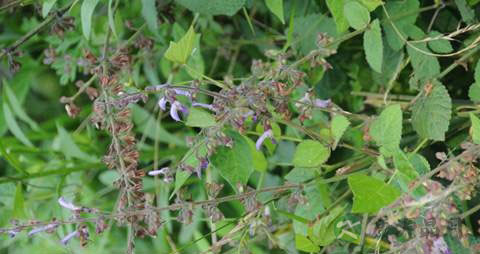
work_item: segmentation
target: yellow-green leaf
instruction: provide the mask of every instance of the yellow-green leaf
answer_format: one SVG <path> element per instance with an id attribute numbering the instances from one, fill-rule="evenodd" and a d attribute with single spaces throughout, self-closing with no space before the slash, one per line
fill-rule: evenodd
<path id="1" fill-rule="evenodd" d="M 195 41 L 195 37 L 198 35 L 194 32 L 193 25 L 182 38 L 177 42 L 171 41 L 169 46 L 165 54 L 165 58 L 173 62 L 180 64 L 184 64 L 187 62 L 188 58 L 192 52 Z"/>
<path id="2" fill-rule="evenodd" d="M 283 0 L 265 0 L 265 2 L 268 8 L 273 14 L 279 18 L 283 25 L 285 23 L 284 18 L 283 4 Z"/>

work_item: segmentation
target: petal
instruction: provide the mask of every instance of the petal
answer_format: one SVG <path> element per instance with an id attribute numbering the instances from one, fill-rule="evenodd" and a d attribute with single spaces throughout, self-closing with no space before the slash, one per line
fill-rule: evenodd
<path id="1" fill-rule="evenodd" d="M 76 230 L 72 232 L 65 236 L 61 241 L 62 244 L 65 245 L 70 241 L 68 240 L 70 240 L 78 234 L 78 233 Z"/>
<path id="2" fill-rule="evenodd" d="M 183 106 L 177 101 L 176 101 L 171 105 L 170 112 L 170 116 L 176 121 L 181 121 L 181 120 L 178 114 L 179 107 Z"/>
<path id="3" fill-rule="evenodd" d="M 166 108 L 167 101 L 165 97 L 162 97 L 158 102 L 158 106 L 160 107 L 163 112 L 164 110 L 165 112 Z"/>
<path id="4" fill-rule="evenodd" d="M 77 210 L 81 210 L 81 207 L 78 207 L 76 206 L 72 203 L 68 201 L 67 201 L 62 197 L 61 196 L 58 200 L 58 202 L 61 206 L 70 210 L 76 211 Z"/>
<path id="5" fill-rule="evenodd" d="M 216 111 L 214 107 L 212 107 L 214 106 L 210 104 L 200 103 L 195 102 L 191 104 L 193 105 L 191 106 L 196 107 L 200 107 L 208 109 L 212 111 Z"/>
<path id="6" fill-rule="evenodd" d="M 265 131 L 258 139 L 256 142 L 256 149 L 259 150 L 260 150 L 263 143 L 267 137 L 273 137 L 273 132 L 270 128 L 269 130 Z"/>
<path id="7" fill-rule="evenodd" d="M 328 107 L 331 101 L 330 99 L 327 100 L 315 99 L 314 104 L 314 106 L 321 108 L 325 108 Z"/>
<path id="8" fill-rule="evenodd" d="M 188 91 L 186 91 L 181 89 L 175 88 L 177 89 L 172 89 L 174 90 L 176 94 L 181 95 L 188 96 L 186 97 L 191 97 L 191 93 Z"/>
<path id="9" fill-rule="evenodd" d="M 158 170 L 153 170 L 148 172 L 148 175 L 153 176 L 157 175 L 166 174 L 169 172 L 169 168 L 167 167 L 163 167 L 165 168 L 162 168 Z"/>

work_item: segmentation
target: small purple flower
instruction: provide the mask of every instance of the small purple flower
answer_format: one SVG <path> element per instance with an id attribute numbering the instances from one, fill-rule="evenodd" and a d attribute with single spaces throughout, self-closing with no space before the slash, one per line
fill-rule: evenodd
<path id="1" fill-rule="evenodd" d="M 70 240 L 74 237 L 78 235 L 78 231 L 76 230 L 72 232 L 65 236 L 61 241 L 61 242 L 63 245 L 67 245 L 69 241 Z"/>
<path id="2" fill-rule="evenodd" d="M 174 90 L 176 94 L 181 95 L 188 96 L 186 97 L 191 97 L 191 95 L 190 91 L 186 91 L 181 89 L 175 88 L 177 89 L 172 89 Z"/>
<path id="3" fill-rule="evenodd" d="M 82 209 L 83 208 L 79 207 L 76 206 L 72 203 L 68 201 L 67 201 L 62 197 L 61 196 L 58 200 L 58 203 L 63 207 L 73 211 L 77 211 Z"/>
<path id="4" fill-rule="evenodd" d="M 180 116 L 179 118 L 178 112 L 180 109 L 183 113 L 182 107 L 184 106 L 179 102 L 177 101 L 173 101 L 175 102 L 171 105 L 170 112 L 170 116 L 176 121 L 181 121 Z"/>
<path id="5" fill-rule="evenodd" d="M 156 91 L 160 91 L 165 88 L 169 86 L 169 84 L 163 84 L 159 85 L 155 85 L 149 86 L 145 88 L 145 91 L 150 91 L 154 92 Z"/>
<path id="6" fill-rule="evenodd" d="M 314 106 L 321 108 L 325 108 L 329 106 L 331 102 L 331 100 L 329 99 L 327 100 L 315 99 L 313 105 L 314 103 Z"/>
<path id="7" fill-rule="evenodd" d="M 57 227 L 58 225 L 59 224 L 52 223 L 41 227 L 40 227 L 33 229 L 32 230 L 28 232 L 28 236 L 31 236 L 40 232 L 46 231 Z"/>
<path id="8" fill-rule="evenodd" d="M 167 101 L 165 97 L 162 97 L 158 102 L 158 106 L 160 107 L 162 111 L 165 111 L 166 109 L 166 105 L 168 101 Z"/>
<path id="9" fill-rule="evenodd" d="M 259 150 L 260 150 L 262 145 L 266 138 L 270 138 L 273 142 L 273 133 L 272 129 L 268 129 L 260 136 L 256 142 L 256 149 Z"/>
<path id="10" fill-rule="evenodd" d="M 16 237 L 16 236 L 20 231 L 15 229 L 13 230 L 9 230 L 8 233 L 9 237 L 12 238 Z"/>
<path id="11" fill-rule="evenodd" d="M 432 248 L 432 254 L 450 254 L 452 253 L 448 247 L 448 246 L 444 240 L 444 238 L 442 237 L 438 237 L 438 238 L 434 240 Z"/>
<path id="12" fill-rule="evenodd" d="M 193 102 L 192 105 L 194 107 L 200 107 L 208 109 L 215 112 L 216 110 L 213 105 L 209 104 L 201 103 Z"/>
<path id="13" fill-rule="evenodd" d="M 155 170 L 147 172 L 149 173 L 147 174 L 151 176 L 162 175 L 166 175 L 169 171 L 169 167 L 164 167 L 159 170 Z"/>

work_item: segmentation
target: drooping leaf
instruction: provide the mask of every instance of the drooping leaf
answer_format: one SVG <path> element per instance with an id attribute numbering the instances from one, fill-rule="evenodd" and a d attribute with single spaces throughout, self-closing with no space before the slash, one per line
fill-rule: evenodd
<path id="1" fill-rule="evenodd" d="M 23 132 L 17 122 L 11 110 L 9 105 L 4 100 L 3 103 L 3 113 L 6 123 L 7 126 L 11 133 L 21 142 L 27 146 L 32 147 L 33 147 L 33 145 Z"/>
<path id="2" fill-rule="evenodd" d="M 342 33 L 348 30 L 349 25 L 347 20 L 344 15 L 344 8 L 345 0 L 326 0 L 327 7 L 328 7 L 334 19 L 338 33 Z"/>
<path id="3" fill-rule="evenodd" d="M 57 124 L 58 135 L 60 150 L 67 158 L 73 157 L 79 159 L 90 162 L 97 162 L 98 160 L 94 157 L 83 151 L 77 146 L 73 139 L 70 135 L 61 125 Z"/>
<path id="4" fill-rule="evenodd" d="M 252 155 L 252 157 L 254 169 L 260 172 L 265 172 L 267 169 L 268 163 L 264 155 L 261 151 L 257 150 L 255 144 L 250 138 L 246 137 L 244 137 L 248 144 L 250 148 L 250 151 Z"/>
<path id="5" fill-rule="evenodd" d="M 157 10 L 155 5 L 156 1 L 154 0 L 142 0 L 142 12 L 141 10 L 142 15 L 145 20 L 150 31 L 154 33 L 155 35 L 158 31 L 158 17 Z"/>
<path id="6" fill-rule="evenodd" d="M 335 115 L 332 120 L 331 123 L 331 128 L 332 136 L 334 137 L 334 141 L 333 148 L 331 149 L 335 149 L 344 133 L 350 124 L 350 122 L 345 116 L 341 115 Z"/>
<path id="7" fill-rule="evenodd" d="M 459 10 L 462 17 L 462 20 L 468 24 L 472 24 L 475 20 L 475 11 L 469 7 L 466 1 L 467 0 L 455 0 L 455 4 L 457 5 L 458 9 Z"/>
<path id="8" fill-rule="evenodd" d="M 43 18 L 47 17 L 50 11 L 57 1 L 58 0 L 45 0 L 42 5 L 42 16 Z"/>
<path id="9" fill-rule="evenodd" d="M 439 53 L 449 53 L 453 51 L 453 49 L 449 40 L 443 39 L 438 39 L 430 41 L 428 43 L 429 48 L 433 50 L 432 51 Z M 429 37 L 431 38 L 435 38 L 442 35 L 442 34 L 436 31 L 433 31 L 429 33 Z"/>
<path id="10" fill-rule="evenodd" d="M 215 117 L 211 114 L 205 110 L 193 107 L 192 107 L 187 118 L 186 125 L 192 127 L 199 127 L 203 128 L 213 126 L 216 124 Z"/>
<path id="11" fill-rule="evenodd" d="M 451 99 L 445 87 L 440 82 L 434 82 L 431 92 L 420 97 L 414 104 L 412 108 L 412 124 L 414 129 L 422 138 L 426 138 L 438 141 L 443 141 L 445 138 L 445 133 L 448 129 L 451 116 L 452 108 Z"/>
<path id="12" fill-rule="evenodd" d="M 320 142 L 311 140 L 305 140 L 298 145 L 294 154 L 293 163 L 295 167 L 317 167 L 321 165 L 326 162 L 330 155 L 330 149 L 321 144 Z"/>
<path id="13" fill-rule="evenodd" d="M 30 128 L 37 130 L 39 128 L 36 122 L 31 119 L 25 112 L 22 107 L 22 106 L 16 97 L 14 93 L 10 87 L 5 81 L 4 84 L 4 90 L 6 97 L 8 100 L 10 104 L 11 108 L 17 117 L 28 124 L 29 124 Z"/>
<path id="14" fill-rule="evenodd" d="M 180 64 L 184 64 L 187 62 L 188 58 L 192 52 L 195 40 L 196 35 L 197 35 L 194 31 L 193 27 L 190 27 L 186 34 L 177 42 L 170 42 L 170 44 L 164 56 L 169 60 Z"/>
<path id="15" fill-rule="evenodd" d="M 472 138 L 474 143 L 479 144 L 480 144 L 480 119 L 472 113 L 470 113 L 470 117 L 472 124 L 471 128 L 471 132 Z"/>
<path id="16" fill-rule="evenodd" d="M 379 19 L 375 19 L 371 24 L 369 28 L 365 31 L 364 36 L 363 46 L 365 51 L 366 59 L 372 69 L 379 73 L 383 72 L 382 71 L 383 51 L 383 42 Z"/>
<path id="17" fill-rule="evenodd" d="M 84 35 L 87 40 L 89 40 L 91 32 L 92 22 L 92 18 L 94 11 L 94 10 L 97 5 L 99 1 L 100 0 L 84 0 L 81 7 L 81 18 L 82 30 Z"/>
<path id="18" fill-rule="evenodd" d="M 296 234 L 295 237 L 295 245 L 298 250 L 306 252 L 315 253 L 321 250 L 320 249 L 317 245 L 316 245 L 309 239 L 305 236 L 300 234 Z"/>
<path id="19" fill-rule="evenodd" d="M 213 15 L 224 15 L 231 16 L 235 14 L 240 9 L 245 5 L 246 0 L 231 0 L 227 1 L 223 0 L 176 0 L 176 3 L 182 5 L 193 12 L 198 12 L 202 14 Z"/>
<path id="20" fill-rule="evenodd" d="M 394 201 L 400 196 L 401 192 L 397 189 L 376 178 L 362 174 L 358 173 L 348 177 L 348 183 L 353 193 L 354 197 L 352 211 L 354 213 L 376 213 L 382 208 L 390 204 Z"/>
<path id="21" fill-rule="evenodd" d="M 355 29 L 358 30 L 365 28 L 370 22 L 370 14 L 367 8 L 365 7 L 361 4 L 355 1 L 349 1 L 351 2 L 347 2 L 344 6 L 344 14 L 350 26 Z"/>
<path id="22" fill-rule="evenodd" d="M 271 12 L 276 16 L 279 18 L 283 25 L 285 23 L 284 18 L 283 4 L 283 0 L 265 0 L 266 5 Z"/>
<path id="23" fill-rule="evenodd" d="M 402 131 L 402 113 L 399 103 L 394 105 L 390 105 L 382 111 L 378 118 L 376 118 L 370 127 L 369 133 L 373 140 L 380 146 L 391 152 L 398 148 L 400 143 Z"/>
<path id="24" fill-rule="evenodd" d="M 26 218 L 25 207 L 25 203 L 24 199 L 22 183 L 20 182 L 18 182 L 16 188 L 14 200 L 13 208 L 13 217 L 16 219 L 24 219 Z"/>
<path id="25" fill-rule="evenodd" d="M 226 134 L 233 139 L 233 148 L 223 147 L 218 148 L 214 155 L 210 158 L 212 163 L 215 168 L 219 170 L 220 174 L 229 182 L 234 189 L 238 189 L 236 188 L 237 183 L 246 184 L 251 174 L 254 169 L 252 161 L 252 157 L 249 146 L 247 142 L 243 136 L 233 131 L 228 131 Z"/>

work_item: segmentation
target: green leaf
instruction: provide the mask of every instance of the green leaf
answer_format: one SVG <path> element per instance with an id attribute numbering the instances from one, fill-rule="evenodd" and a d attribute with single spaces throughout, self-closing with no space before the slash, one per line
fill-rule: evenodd
<path id="1" fill-rule="evenodd" d="M 411 59 L 411 63 L 414 70 L 415 77 L 419 80 L 424 79 L 431 79 L 440 73 L 440 65 L 437 58 L 433 56 L 428 55 L 420 51 L 430 52 L 425 42 L 420 43 L 414 43 L 413 46 L 409 45 L 407 47 L 407 51 Z M 422 39 L 426 36 L 421 29 L 415 26 L 410 26 L 408 32 L 413 39 L 418 40 Z"/>
<path id="2" fill-rule="evenodd" d="M 345 0 L 326 0 L 326 3 L 329 10 L 333 17 L 336 24 L 337 31 L 338 33 L 342 33 L 348 30 L 349 25 L 347 20 L 344 15 L 344 6 Z"/>
<path id="3" fill-rule="evenodd" d="M 72 157 L 75 158 L 90 162 L 97 162 L 98 160 L 94 157 L 86 153 L 79 148 L 73 140 L 69 133 L 60 125 L 58 123 L 57 125 L 59 144 L 60 151 L 68 158 Z"/>
<path id="4" fill-rule="evenodd" d="M 18 182 L 16 186 L 15 197 L 14 195 L 13 213 L 13 217 L 17 219 L 25 219 L 26 217 L 25 208 L 23 191 L 23 187 L 21 182 Z"/>
<path id="5" fill-rule="evenodd" d="M 84 35 L 87 40 L 89 40 L 91 31 L 92 21 L 92 16 L 95 8 L 99 1 L 100 0 L 84 0 L 81 7 L 81 18 L 82 30 Z"/>
<path id="6" fill-rule="evenodd" d="M 332 120 L 331 123 L 331 129 L 332 135 L 334 138 L 334 142 L 333 149 L 335 149 L 344 133 L 350 124 L 350 122 L 345 116 L 341 115 L 335 115 Z"/>
<path id="7" fill-rule="evenodd" d="M 156 34 L 158 31 L 158 20 L 157 22 L 158 17 L 157 10 L 155 5 L 156 1 L 154 0 L 142 0 L 142 8 L 141 13 L 146 22 L 148 27 L 152 33 Z"/>
<path id="8" fill-rule="evenodd" d="M 362 3 L 363 5 L 367 7 L 370 12 L 372 12 L 374 10 L 383 3 L 381 0 L 356 0 Z"/>
<path id="9" fill-rule="evenodd" d="M 0 139 L 0 153 L 7 162 L 16 169 L 19 173 L 23 174 L 28 175 L 28 172 L 20 166 L 20 163 L 14 154 L 10 154 L 10 151 L 8 151 L 3 142 Z"/>
<path id="10" fill-rule="evenodd" d="M 118 172 L 114 170 L 109 170 L 102 172 L 99 176 L 99 178 L 100 182 L 107 186 L 112 187 L 114 184 L 115 180 L 117 180 L 120 176 Z"/>
<path id="11" fill-rule="evenodd" d="M 353 193 L 354 197 L 352 211 L 352 213 L 376 213 L 382 208 L 390 204 L 394 201 L 400 196 L 401 192 L 397 189 L 376 178 L 362 174 L 355 174 L 348 177 L 348 183 Z"/>
<path id="12" fill-rule="evenodd" d="M 231 16 L 235 14 L 240 9 L 245 5 L 246 0 L 227 0 L 229 1 L 221 0 L 176 0 L 176 3 L 182 5 L 188 9 L 193 12 L 198 12 L 202 14 L 213 15 L 224 15 Z"/>
<path id="13" fill-rule="evenodd" d="M 13 111 L 17 117 L 28 124 L 29 124 L 30 128 L 35 129 L 33 130 L 38 130 L 39 128 L 36 122 L 31 119 L 25 112 L 22 107 L 22 106 L 16 97 L 15 94 L 7 83 L 4 80 L 4 85 L 5 93 L 6 97 L 10 103 L 10 107 L 11 106 Z"/>
<path id="14" fill-rule="evenodd" d="M 114 12 L 112 4 L 113 4 L 113 0 L 109 0 L 108 3 L 108 20 L 109 26 L 115 38 L 118 38 L 118 34 L 117 34 L 115 22 L 114 17 Z"/>
<path id="15" fill-rule="evenodd" d="M 472 24 L 475 20 L 475 11 L 468 6 L 466 1 L 464 0 L 455 0 L 455 4 L 457 5 L 458 9 L 459 10 L 462 17 L 462 20 L 468 24 Z"/>
<path id="16" fill-rule="evenodd" d="M 306 168 L 296 167 L 290 171 L 285 177 L 285 179 L 289 181 L 289 182 L 298 183 L 304 182 L 309 180 L 315 177 L 315 171 L 310 168 Z"/>
<path id="17" fill-rule="evenodd" d="M 338 33 L 333 19 L 324 15 L 320 14 L 312 14 L 305 16 L 299 16 L 295 17 L 295 21 L 293 27 L 293 33 L 292 35 L 294 39 L 291 46 L 300 51 L 303 55 L 307 55 L 313 50 L 317 49 L 318 47 L 315 42 L 315 38 L 320 32 L 325 34 L 333 39 L 337 38 L 339 34 Z M 332 49 L 338 47 L 339 43 L 335 43 L 337 44 L 332 45 Z"/>
<path id="18" fill-rule="evenodd" d="M 186 165 L 195 169 L 200 166 L 200 162 L 199 158 L 207 156 L 207 147 L 205 141 L 201 141 L 198 145 L 191 148 L 184 156 L 181 161 Z M 190 176 L 191 172 L 184 170 L 177 170 L 175 177 L 175 184 L 174 190 L 169 198 L 172 198 L 184 184 Z"/>
<path id="19" fill-rule="evenodd" d="M 236 188 L 237 183 L 246 184 L 248 181 L 250 175 L 254 169 L 253 167 L 252 158 L 249 145 L 243 136 L 233 131 L 228 131 L 226 134 L 233 139 L 233 147 L 231 148 L 225 147 L 223 146 L 217 149 L 217 150 L 213 156 L 211 156 L 211 162 L 215 168 L 219 170 L 220 174 L 229 182 L 234 189 L 238 189 Z"/>
<path id="20" fill-rule="evenodd" d="M 320 142 L 311 140 L 305 140 L 298 145 L 294 154 L 293 163 L 295 167 L 317 167 L 321 165 L 326 162 L 330 155 L 330 149 L 321 144 Z"/>
<path id="21" fill-rule="evenodd" d="M 480 102 L 480 84 L 478 83 L 473 83 L 470 87 L 468 93 L 468 95 L 471 101 L 476 102 L 476 103 Z"/>
<path id="22" fill-rule="evenodd" d="M 383 49 L 382 33 L 381 32 L 380 23 L 378 19 L 375 19 L 371 24 L 369 28 L 365 31 L 364 35 L 363 46 L 365 51 L 366 59 L 372 69 L 379 73 L 383 72 L 382 71 Z"/>
<path id="23" fill-rule="evenodd" d="M 321 250 L 320 249 L 317 245 L 316 245 L 309 239 L 305 236 L 300 234 L 296 234 L 295 237 L 295 245 L 298 250 L 306 252 L 315 253 Z"/>
<path id="24" fill-rule="evenodd" d="M 351 1 L 347 3 L 346 3 L 344 7 L 344 14 L 350 26 L 355 29 L 358 30 L 365 28 L 370 22 L 370 14 L 367 8 L 363 6 L 363 5 L 355 1 Z"/>
<path id="25" fill-rule="evenodd" d="M 480 119 L 477 117 L 472 113 L 470 113 L 470 118 L 472 123 L 471 132 L 472 138 L 474 143 L 479 144 L 480 144 Z"/>
<path id="26" fill-rule="evenodd" d="M 42 5 L 42 16 L 43 18 L 47 17 L 50 11 L 57 1 L 58 0 L 45 0 Z"/>
<path id="27" fill-rule="evenodd" d="M 267 169 L 268 163 L 264 155 L 261 151 L 257 150 L 255 144 L 250 138 L 246 137 L 244 137 L 248 144 L 249 145 L 252 156 L 253 164 L 254 169 L 260 172 L 265 172 Z"/>
<path id="28" fill-rule="evenodd" d="M 449 53 L 453 51 L 453 49 L 449 40 L 443 39 L 438 39 L 430 41 L 428 43 L 429 48 L 433 50 L 432 51 L 439 53 Z M 442 35 L 442 34 L 436 31 L 432 31 L 429 35 L 430 38 L 435 38 Z"/>
<path id="29" fill-rule="evenodd" d="M 421 96 L 414 104 L 412 108 L 412 124 L 415 131 L 419 134 L 421 138 L 426 138 L 438 141 L 443 141 L 445 138 L 445 133 L 448 129 L 452 111 L 452 106 L 450 97 L 445 87 L 437 81 L 435 81 L 434 86 L 430 94 Z"/>
<path id="30" fill-rule="evenodd" d="M 475 68 L 474 74 L 474 78 L 477 83 L 480 83 L 480 60 L 478 60 Z"/>
<path id="31" fill-rule="evenodd" d="M 216 125 L 215 117 L 211 114 L 205 110 L 193 107 L 190 110 L 190 111 L 185 124 L 188 126 L 193 127 L 199 127 L 203 128 L 212 126 Z"/>
<path id="32" fill-rule="evenodd" d="M 284 18 L 283 1 L 284 0 L 265 0 L 265 2 L 268 8 L 273 14 L 279 18 L 283 25 L 284 24 L 285 24 Z"/>
<path id="33" fill-rule="evenodd" d="M 14 117 L 8 104 L 4 100 L 3 105 L 3 111 L 6 123 L 11 133 L 21 142 L 27 146 L 32 147 L 33 147 L 33 145 L 30 141 L 25 135 L 21 129 L 18 125 L 18 124 Z"/>
<path id="34" fill-rule="evenodd" d="M 399 17 L 394 20 L 389 20 L 387 16 L 383 13 L 383 19 L 387 20 L 383 24 L 385 35 L 388 43 L 393 50 L 396 51 L 400 50 L 404 45 L 405 41 L 401 39 L 397 33 L 392 26 L 391 21 L 395 25 L 403 36 L 403 37 L 408 38 L 406 34 L 410 26 L 414 25 L 417 18 L 420 12 L 419 13 L 420 4 L 418 0 L 407 0 L 403 1 L 386 1 L 385 7 L 391 18 L 392 17 Z"/>
<path id="35" fill-rule="evenodd" d="M 165 56 L 168 60 L 181 64 L 185 64 L 188 58 L 192 52 L 195 40 L 196 35 L 197 35 L 194 31 L 193 27 L 194 26 L 190 27 L 186 34 L 177 42 L 170 42 L 170 44 L 166 52 L 165 51 Z"/>
<path id="36" fill-rule="evenodd" d="M 369 133 L 372 138 L 377 144 L 379 146 L 384 147 L 387 151 L 391 152 L 398 148 L 400 143 L 402 131 L 402 113 L 399 103 L 394 105 L 390 105 L 382 111 L 378 118 L 374 120 L 370 127 Z"/>
<path id="37" fill-rule="evenodd" d="M 344 211 L 344 207 L 337 206 L 326 216 L 322 217 L 321 219 L 317 220 L 313 226 L 309 228 L 309 235 L 315 244 L 322 246 L 326 246 L 330 244 L 337 238 L 335 234 L 335 227 L 337 219 L 343 215 Z"/>

